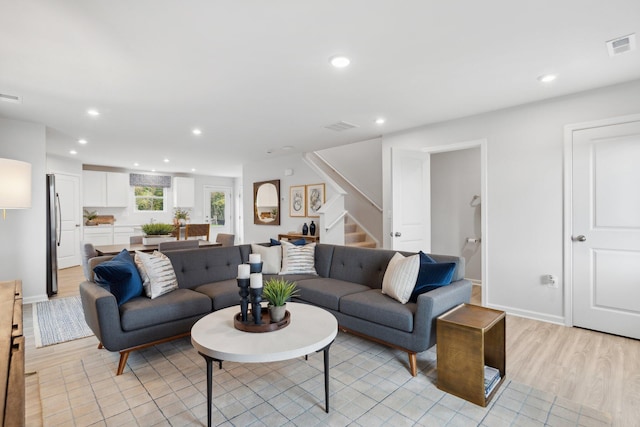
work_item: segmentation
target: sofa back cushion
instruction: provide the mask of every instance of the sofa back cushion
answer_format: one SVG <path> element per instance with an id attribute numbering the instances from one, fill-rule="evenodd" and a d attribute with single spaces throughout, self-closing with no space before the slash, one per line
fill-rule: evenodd
<path id="1" fill-rule="evenodd" d="M 178 282 L 179 288 L 193 288 L 200 285 L 213 282 L 232 279 L 237 277 L 237 266 L 247 260 L 243 258 L 243 252 L 240 246 L 231 246 L 229 247 L 223 247 L 203 248 L 190 250 L 168 251 L 165 255 L 171 260 Z M 248 259 L 248 251 L 246 256 Z"/>
<path id="2" fill-rule="evenodd" d="M 363 248 L 343 246 L 335 246 L 332 257 L 329 277 L 345 281 L 366 285 L 374 289 L 381 289 L 383 279 L 388 263 L 395 253 L 395 251 L 380 249 Z"/>

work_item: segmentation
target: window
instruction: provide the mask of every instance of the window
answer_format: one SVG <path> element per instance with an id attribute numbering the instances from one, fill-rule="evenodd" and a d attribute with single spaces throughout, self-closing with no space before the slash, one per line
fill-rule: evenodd
<path id="1" fill-rule="evenodd" d="M 151 211 L 164 211 L 165 199 L 165 192 L 163 187 L 145 186 L 134 186 L 135 210 L 140 212 Z"/>

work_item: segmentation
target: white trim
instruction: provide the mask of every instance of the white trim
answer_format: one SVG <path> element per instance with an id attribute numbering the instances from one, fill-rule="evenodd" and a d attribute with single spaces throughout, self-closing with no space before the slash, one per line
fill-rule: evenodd
<path id="1" fill-rule="evenodd" d="M 23 298 L 23 305 L 33 304 L 39 302 L 48 301 L 49 299 L 47 295 L 45 294 L 41 294 L 39 295 Z"/>
<path id="2" fill-rule="evenodd" d="M 365 227 L 355 218 L 352 215 L 348 214 L 348 211 L 345 211 L 350 219 L 354 223 L 363 231 L 366 233 L 369 238 L 373 240 L 373 241 L 376 245 L 377 248 L 381 248 L 379 240 L 375 238 L 371 232 Z"/>
<path id="3" fill-rule="evenodd" d="M 534 311 L 516 309 L 506 306 L 497 305 L 491 304 L 487 304 L 486 307 L 498 310 L 505 311 L 509 315 L 517 316 L 534 320 L 547 322 L 560 325 L 564 325 L 564 319 L 562 316 L 558 316 L 550 315 L 546 313 L 542 313 Z"/>
<path id="4" fill-rule="evenodd" d="M 337 193 L 343 195 L 347 194 L 345 190 L 334 180 L 318 166 L 317 166 L 310 157 L 315 153 L 311 152 L 305 152 L 302 156 L 303 161 L 315 172 L 320 176 L 324 178 L 330 186 L 332 186 Z"/>
<path id="5" fill-rule="evenodd" d="M 481 168 L 480 172 L 481 178 L 481 244 L 481 251 L 482 255 L 481 268 L 481 283 L 488 284 L 488 276 L 489 254 L 488 250 L 489 234 L 487 216 L 489 196 L 488 195 L 488 173 L 487 169 L 488 161 L 488 141 L 485 137 L 481 139 L 473 140 L 464 142 L 438 146 L 422 148 L 422 151 L 430 154 L 462 150 L 471 148 L 480 147 L 480 156 Z M 482 286 L 482 304 L 488 304 L 489 298 L 489 286 Z"/>
<path id="6" fill-rule="evenodd" d="M 621 124 L 640 121 L 640 114 L 628 115 L 597 120 L 593 121 L 570 124 L 564 125 L 564 183 L 563 190 L 564 194 L 563 213 L 563 258 L 564 304 L 564 326 L 573 326 L 573 276 L 572 229 L 572 194 L 573 184 L 572 180 L 573 158 L 573 135 L 576 131 L 594 128 Z"/>

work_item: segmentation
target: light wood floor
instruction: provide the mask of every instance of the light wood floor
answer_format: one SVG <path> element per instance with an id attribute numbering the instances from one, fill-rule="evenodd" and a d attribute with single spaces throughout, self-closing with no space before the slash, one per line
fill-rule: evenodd
<path id="1" fill-rule="evenodd" d="M 514 316 L 507 316 L 507 378 L 554 394 L 558 396 L 608 413 L 612 416 L 615 426 L 640 426 L 640 341 L 577 328 L 571 328 Z M 27 304 L 24 308 L 24 329 L 27 340 L 26 351 L 26 373 L 36 372 L 43 367 L 72 360 L 79 360 L 96 352 L 97 339 L 92 337 L 48 347 L 35 349 L 31 306 Z M 41 425 L 41 412 L 36 375 L 27 376 L 27 426 Z M 78 283 L 84 280 L 81 267 L 74 267 L 60 271 L 58 298 L 78 295 Z M 480 287 L 474 286 L 472 302 L 480 305 Z"/>

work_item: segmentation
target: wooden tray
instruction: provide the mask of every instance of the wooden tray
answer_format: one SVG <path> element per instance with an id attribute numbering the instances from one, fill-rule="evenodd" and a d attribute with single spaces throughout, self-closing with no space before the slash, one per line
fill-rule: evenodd
<path id="1" fill-rule="evenodd" d="M 247 332 L 258 333 L 275 331 L 284 328 L 290 324 L 290 312 L 285 310 L 285 316 L 283 321 L 271 323 L 269 312 L 267 307 L 262 307 L 261 312 L 261 316 L 262 324 L 256 325 L 253 321 L 253 317 L 249 311 L 247 323 L 241 321 L 241 313 L 237 313 L 234 317 L 234 325 L 236 329 Z"/>

